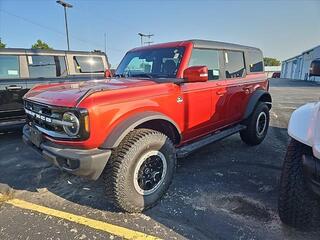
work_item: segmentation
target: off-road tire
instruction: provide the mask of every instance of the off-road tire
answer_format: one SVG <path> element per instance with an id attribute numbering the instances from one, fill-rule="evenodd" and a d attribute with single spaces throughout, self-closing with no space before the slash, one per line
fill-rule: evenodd
<path id="1" fill-rule="evenodd" d="M 306 146 L 296 140 L 292 139 L 288 147 L 283 166 L 280 184 L 280 193 L 278 201 L 278 210 L 280 218 L 284 224 L 303 230 L 313 228 L 315 222 L 311 220 L 315 219 L 317 210 L 319 208 L 318 201 L 315 196 L 308 187 L 303 172 L 302 157 L 307 151 Z"/>
<path id="2" fill-rule="evenodd" d="M 104 172 L 104 177 L 106 185 L 108 198 L 112 200 L 116 206 L 125 211 L 130 212 L 141 212 L 154 206 L 161 198 L 168 189 L 172 181 L 176 166 L 176 158 L 175 147 L 169 138 L 165 135 L 157 131 L 148 129 L 138 129 L 130 132 L 115 150 L 113 151 L 109 161 Z M 145 196 L 137 191 L 134 185 L 134 172 L 141 157 L 149 151 L 160 151 L 165 157 L 167 165 L 166 174 L 162 183 L 156 191 L 149 195 Z"/>
<path id="3" fill-rule="evenodd" d="M 265 102 L 259 102 L 251 115 L 244 123 L 247 127 L 245 130 L 240 131 L 240 136 L 243 142 L 244 142 L 249 145 L 257 145 L 261 143 L 264 139 L 267 134 L 270 118 L 269 112 L 269 108 Z M 263 134 L 258 134 L 256 127 L 256 124 L 259 117 L 261 113 L 264 113 L 266 118 L 266 126 L 264 131 Z"/>

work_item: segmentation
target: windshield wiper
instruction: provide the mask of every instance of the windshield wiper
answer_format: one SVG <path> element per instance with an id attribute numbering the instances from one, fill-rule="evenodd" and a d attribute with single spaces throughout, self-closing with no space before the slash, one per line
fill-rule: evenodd
<path id="1" fill-rule="evenodd" d="M 145 73 L 138 73 L 140 74 L 136 74 L 129 76 L 132 77 L 142 77 L 151 78 L 149 79 L 154 78 L 151 74 Z"/>
<path id="2" fill-rule="evenodd" d="M 125 75 L 123 74 L 115 74 L 114 77 L 125 77 Z"/>
<path id="3" fill-rule="evenodd" d="M 125 77 L 123 78 L 132 77 L 142 77 L 149 78 L 151 79 L 155 77 L 150 74 L 144 73 L 135 74 L 131 75 L 132 74 L 127 74 L 121 73 L 123 74 L 115 74 L 114 77 Z"/>

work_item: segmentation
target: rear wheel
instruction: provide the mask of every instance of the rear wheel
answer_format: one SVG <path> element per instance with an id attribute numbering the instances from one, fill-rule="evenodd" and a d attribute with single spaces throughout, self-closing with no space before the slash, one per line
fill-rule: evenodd
<path id="1" fill-rule="evenodd" d="M 249 145 L 257 145 L 261 143 L 264 139 L 266 135 L 268 130 L 270 117 L 269 114 L 269 109 L 265 102 L 259 102 L 255 108 L 254 112 L 251 115 L 246 121 L 247 128 L 244 130 L 240 131 L 240 136 L 243 141 Z"/>
<path id="2" fill-rule="evenodd" d="M 311 228 L 311 224 L 319 207 L 317 199 L 314 195 L 309 189 L 307 185 L 306 180 L 303 173 L 302 157 L 306 152 L 306 146 L 297 141 L 293 139 L 289 144 L 283 166 L 281 179 L 280 182 L 280 193 L 278 203 L 278 209 L 280 218 L 282 222 L 293 227 L 300 229 L 304 229 Z"/>
<path id="3" fill-rule="evenodd" d="M 118 147 L 113 153 L 107 165 L 105 173 L 105 178 L 107 186 L 107 191 L 109 196 L 119 208 L 129 212 L 140 212 L 154 206 L 167 190 L 172 180 L 176 165 L 176 160 L 175 149 L 172 143 L 168 137 L 161 133 L 153 130 L 145 129 L 137 129 L 128 134 Z"/>

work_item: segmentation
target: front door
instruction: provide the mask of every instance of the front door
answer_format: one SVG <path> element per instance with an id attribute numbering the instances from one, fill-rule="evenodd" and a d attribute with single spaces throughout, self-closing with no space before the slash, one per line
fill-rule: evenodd
<path id="1" fill-rule="evenodd" d="M 221 74 L 220 67 L 220 63 L 222 56 L 222 52 L 214 49 L 202 49 L 194 48 L 189 62 L 189 66 L 208 66 L 208 76 L 209 80 L 206 82 L 186 83 L 181 86 L 181 90 L 183 94 L 183 98 L 185 106 L 185 112 L 184 116 L 186 128 L 187 130 L 184 135 L 184 137 L 191 140 L 195 138 L 209 133 L 221 128 L 225 124 L 226 108 L 225 109 L 227 89 L 226 88 L 226 82 Z"/>

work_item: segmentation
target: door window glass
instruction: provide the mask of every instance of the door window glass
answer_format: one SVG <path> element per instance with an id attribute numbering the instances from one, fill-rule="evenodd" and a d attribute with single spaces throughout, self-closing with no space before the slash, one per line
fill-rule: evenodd
<path id="1" fill-rule="evenodd" d="M 74 56 L 73 58 L 75 66 L 75 69 L 77 73 L 102 73 L 105 71 L 103 61 L 101 57 L 82 56 Z"/>
<path id="2" fill-rule="evenodd" d="M 36 55 L 34 56 L 28 56 L 28 64 L 29 74 L 30 78 L 38 78 L 42 77 L 44 78 L 53 77 L 57 77 L 66 76 L 67 74 L 67 70 L 65 61 L 64 57 L 54 56 L 44 56 Z"/>
<path id="3" fill-rule="evenodd" d="M 18 56 L 2 55 L 0 55 L 0 79 L 6 79 L 15 78 L 19 78 L 20 73 L 19 72 L 19 61 Z"/>
<path id="4" fill-rule="evenodd" d="M 235 51 L 226 51 L 225 54 L 225 68 L 226 78 L 234 78 L 243 77 L 245 72 L 245 68 L 244 61 L 243 52 Z"/>
<path id="5" fill-rule="evenodd" d="M 220 51 L 211 49 L 193 49 L 191 57 L 189 63 L 189 67 L 194 66 L 207 66 L 208 68 L 208 79 L 211 80 L 216 80 L 220 78 L 220 72 L 219 55 Z"/>

